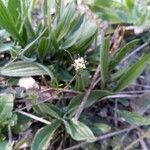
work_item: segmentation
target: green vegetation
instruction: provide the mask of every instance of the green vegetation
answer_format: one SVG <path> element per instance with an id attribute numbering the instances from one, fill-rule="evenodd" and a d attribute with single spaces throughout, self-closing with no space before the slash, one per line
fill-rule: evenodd
<path id="1" fill-rule="evenodd" d="M 122 0 L 124 2 L 107 0 L 91 0 L 85 1 L 80 4 L 73 0 L 65 5 L 65 0 L 23 0 L 0 0 L 0 150 L 7 150 L 12 149 L 17 150 L 22 148 L 34 150 L 58 149 L 64 149 L 71 147 L 70 149 L 80 148 L 87 149 L 112 149 L 141 148 L 144 144 L 138 144 L 140 139 L 148 146 L 144 139 L 150 137 L 148 133 L 150 122 L 149 116 L 150 100 L 149 102 L 150 95 L 146 88 L 140 88 L 140 86 L 131 84 L 139 80 L 143 83 L 141 86 L 146 87 L 150 81 L 146 79 L 145 71 L 150 63 L 149 43 L 150 39 L 148 26 L 150 22 L 150 14 L 149 3 L 143 3 L 136 0 Z M 126 131 L 131 132 L 136 136 L 128 136 L 121 138 Z M 132 31 L 128 31 L 127 26 L 132 26 Z M 141 31 L 137 36 L 136 32 L 137 28 Z M 139 129 L 142 131 L 142 135 L 137 134 Z M 85 13 L 82 12 L 81 8 L 87 9 Z M 139 77 L 142 73 L 144 77 L 141 80 Z M 144 48 L 143 52 L 139 51 Z M 138 136 L 139 139 L 134 139 Z"/>

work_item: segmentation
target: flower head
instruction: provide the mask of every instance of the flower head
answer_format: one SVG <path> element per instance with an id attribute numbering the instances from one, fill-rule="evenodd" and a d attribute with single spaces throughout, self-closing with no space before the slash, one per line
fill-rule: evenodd
<path id="1" fill-rule="evenodd" d="M 78 58 L 74 60 L 74 62 L 73 66 L 74 66 L 76 71 L 80 69 L 85 69 L 86 67 L 86 59 L 85 61 L 83 57 L 78 57 Z"/>

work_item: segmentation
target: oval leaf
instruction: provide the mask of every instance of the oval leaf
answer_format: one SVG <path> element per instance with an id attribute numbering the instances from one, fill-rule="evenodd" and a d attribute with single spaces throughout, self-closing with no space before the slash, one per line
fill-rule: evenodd
<path id="1" fill-rule="evenodd" d="M 45 37 L 42 37 L 39 41 L 38 52 L 40 60 L 42 61 L 46 54 L 48 46 L 49 46 L 49 39 Z"/>
<path id="2" fill-rule="evenodd" d="M 125 46 L 119 49 L 117 54 L 115 56 L 112 63 L 110 64 L 110 68 L 113 69 L 114 69 L 115 66 L 119 64 L 128 53 L 138 44 L 139 40 L 140 39 L 137 39 L 133 40 L 125 45 Z"/>
<path id="3" fill-rule="evenodd" d="M 119 113 L 125 120 L 126 121 L 131 124 L 136 125 L 140 125 L 138 126 L 145 125 L 150 125 L 150 118 L 149 117 L 145 117 L 135 112 L 123 111 L 119 111 Z"/>
<path id="4" fill-rule="evenodd" d="M 57 121 L 54 121 L 49 125 L 46 126 L 39 130 L 39 131 L 35 136 L 31 146 L 31 150 L 46 150 L 48 147 L 49 143 L 52 138 L 54 133 L 60 125 L 60 122 L 56 120 Z"/>
<path id="5" fill-rule="evenodd" d="M 95 133 L 99 132 L 97 133 L 101 132 L 99 133 L 105 133 L 111 130 L 111 126 L 107 125 L 109 124 L 101 123 L 95 123 L 91 126 L 92 128 L 93 129 L 91 130 Z M 96 132 L 94 132 L 94 131 L 95 131 Z"/>
<path id="6" fill-rule="evenodd" d="M 130 85 L 143 71 L 148 63 L 150 63 L 150 54 L 146 54 L 148 55 L 143 56 L 140 60 L 131 67 L 129 67 L 129 68 L 122 76 L 118 82 L 118 83 L 114 90 L 116 92 L 120 91 L 124 89 Z"/>
<path id="7" fill-rule="evenodd" d="M 125 0 L 126 5 L 130 12 L 132 12 L 135 4 L 134 5 L 135 1 L 136 0 Z"/>
<path id="8" fill-rule="evenodd" d="M 12 114 L 13 107 L 14 103 L 14 96 L 11 94 L 6 94 L 8 95 L 4 95 L 0 96 L 0 124 L 2 124 L 6 122 L 7 120 L 11 118 Z"/>
<path id="9" fill-rule="evenodd" d="M 93 142 L 97 139 L 96 138 L 93 133 L 88 126 L 87 126 L 83 123 L 79 121 L 75 122 L 73 119 L 69 121 L 64 121 L 67 132 L 74 140 L 79 141 Z"/>
<path id="10" fill-rule="evenodd" d="M 43 103 L 44 104 L 41 104 L 35 107 L 38 107 L 40 110 L 42 114 L 46 114 L 48 116 L 54 117 L 55 118 L 60 119 L 62 115 L 62 113 L 60 109 L 60 108 L 55 105 L 51 104 L 47 104 Z"/>
<path id="11" fill-rule="evenodd" d="M 86 86 L 87 88 L 90 83 L 90 75 L 88 71 L 86 70 L 81 70 L 80 74 L 79 72 L 78 75 L 76 77 L 75 89 L 78 91 L 81 91 L 86 89 Z"/>
<path id="12" fill-rule="evenodd" d="M 16 26 L 16 24 L 12 15 L 14 14 L 11 14 L 4 4 L 2 0 L 0 0 L 0 26 L 6 30 L 8 32 L 22 43 L 23 41 Z"/>
<path id="13" fill-rule="evenodd" d="M 12 145 L 5 141 L 0 141 L 0 150 L 13 150 Z"/>
<path id="14" fill-rule="evenodd" d="M 36 63 L 32 63 L 20 61 L 16 62 L 15 62 L 1 68 L 0 69 L 0 75 L 14 77 L 26 77 L 30 76 L 45 75 L 50 75 L 51 78 L 53 78 L 53 74 L 52 73 L 49 69 L 44 66 L 43 66 L 40 64 Z"/>

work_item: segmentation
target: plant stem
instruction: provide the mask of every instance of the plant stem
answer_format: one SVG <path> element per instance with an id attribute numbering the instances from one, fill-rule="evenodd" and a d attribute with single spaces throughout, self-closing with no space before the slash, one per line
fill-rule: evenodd
<path id="1" fill-rule="evenodd" d="M 94 84 L 97 79 L 97 78 L 99 74 L 99 66 L 98 66 L 94 75 L 90 86 L 86 92 L 80 105 L 77 110 L 75 114 L 75 118 L 74 116 L 75 121 L 79 121 L 78 120 L 81 114 L 88 99 L 90 95 L 92 90 L 94 87 L 95 86 L 97 85 Z"/>

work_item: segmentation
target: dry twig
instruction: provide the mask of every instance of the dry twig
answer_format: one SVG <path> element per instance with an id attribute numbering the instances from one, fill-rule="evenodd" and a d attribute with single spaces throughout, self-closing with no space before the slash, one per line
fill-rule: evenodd
<path id="1" fill-rule="evenodd" d="M 138 52 L 147 46 L 148 46 L 149 43 L 147 42 L 145 43 L 136 49 L 131 53 L 125 57 L 122 61 L 123 62 L 130 58 L 132 56 L 136 53 Z"/>
<path id="2" fill-rule="evenodd" d="M 139 142 L 145 138 L 150 138 L 150 136 L 149 132 L 147 133 L 145 133 L 145 134 L 141 136 L 130 144 L 126 147 L 125 146 L 124 150 L 128 150 L 134 146 L 135 144 Z"/>
<path id="3" fill-rule="evenodd" d="M 33 119 L 48 125 L 52 123 L 44 119 L 39 117 L 32 114 L 21 111 L 16 111 L 19 113 Z"/>

